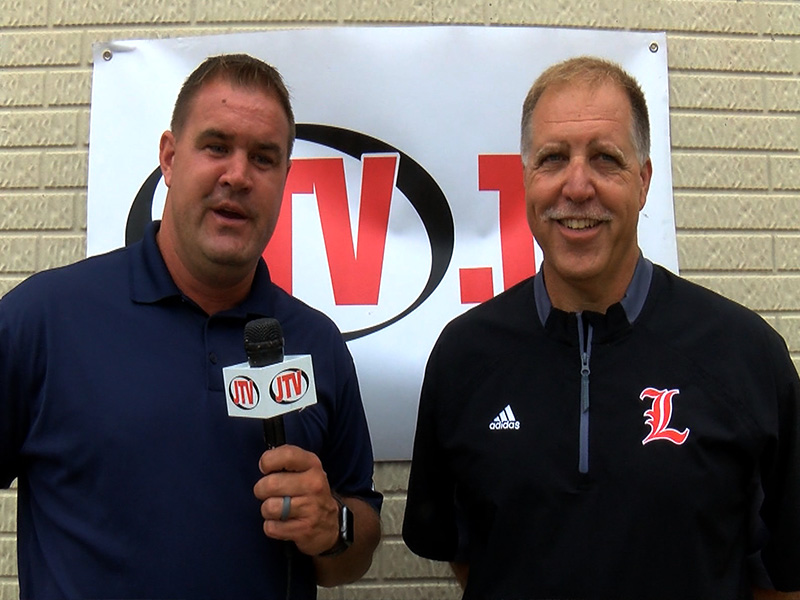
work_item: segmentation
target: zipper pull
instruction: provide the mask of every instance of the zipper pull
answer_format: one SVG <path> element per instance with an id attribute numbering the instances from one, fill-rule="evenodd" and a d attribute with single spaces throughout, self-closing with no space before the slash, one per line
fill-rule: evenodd
<path id="1" fill-rule="evenodd" d="M 589 377 L 590 373 L 589 362 L 589 352 L 581 352 L 581 412 L 587 412 L 589 409 Z"/>
<path id="2" fill-rule="evenodd" d="M 581 402 L 581 412 L 584 413 L 589 410 L 589 390 L 590 360 L 593 331 L 591 324 L 587 325 L 587 336 L 584 344 L 584 331 L 582 313 L 577 313 L 579 340 L 579 348 L 581 364 L 581 368 L 580 372 L 581 378 L 581 388 L 580 392 Z"/>

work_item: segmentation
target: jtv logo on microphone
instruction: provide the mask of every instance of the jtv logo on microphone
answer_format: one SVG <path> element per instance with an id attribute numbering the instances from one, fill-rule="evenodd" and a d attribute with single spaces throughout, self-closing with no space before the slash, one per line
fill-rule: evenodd
<path id="1" fill-rule="evenodd" d="M 228 394 L 230 399 L 234 405 L 244 410 L 250 410 L 254 408 L 258 405 L 260 398 L 260 392 L 256 384 L 250 377 L 244 376 L 237 376 L 233 378 L 228 386 Z"/>
<path id="2" fill-rule="evenodd" d="M 261 367 L 251 367 L 247 362 L 223 368 L 223 374 L 226 392 L 228 415 L 263 419 L 277 416 L 315 404 L 317 400 L 315 389 L 312 360 L 310 355 L 288 356 L 281 362 Z"/>
<path id="3" fill-rule="evenodd" d="M 297 368 L 286 369 L 274 377 L 269 387 L 269 394 L 272 400 L 279 404 L 292 404 L 302 399 L 309 389 L 309 375 L 304 371 Z"/>

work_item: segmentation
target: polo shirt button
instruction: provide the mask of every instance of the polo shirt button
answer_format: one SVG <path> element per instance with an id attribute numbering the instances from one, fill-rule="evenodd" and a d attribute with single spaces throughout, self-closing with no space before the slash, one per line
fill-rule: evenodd
<path id="1" fill-rule="evenodd" d="M 208 357 L 209 357 L 209 361 L 213 364 L 216 364 L 217 362 L 217 357 L 215 353 L 211 352 Z"/>

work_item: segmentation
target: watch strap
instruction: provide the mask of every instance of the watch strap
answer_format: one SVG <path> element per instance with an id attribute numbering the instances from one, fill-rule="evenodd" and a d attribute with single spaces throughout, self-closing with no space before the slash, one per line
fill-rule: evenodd
<path id="1" fill-rule="evenodd" d="M 339 535 L 334 545 L 329 549 L 319 554 L 320 557 L 331 557 L 339 555 L 352 545 L 354 529 L 353 514 L 337 493 L 331 493 L 339 506 Z"/>

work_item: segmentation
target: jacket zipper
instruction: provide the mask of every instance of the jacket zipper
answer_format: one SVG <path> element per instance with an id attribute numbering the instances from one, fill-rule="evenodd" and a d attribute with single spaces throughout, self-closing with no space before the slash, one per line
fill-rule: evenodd
<path id="1" fill-rule="evenodd" d="M 580 397 L 579 453 L 579 472 L 583 474 L 588 473 L 589 463 L 589 409 L 590 405 L 589 392 L 590 359 L 593 330 L 592 326 L 588 323 L 585 345 L 584 341 L 584 331 L 582 313 L 577 313 L 580 360 L 581 364 L 580 371 L 581 378 Z"/>

